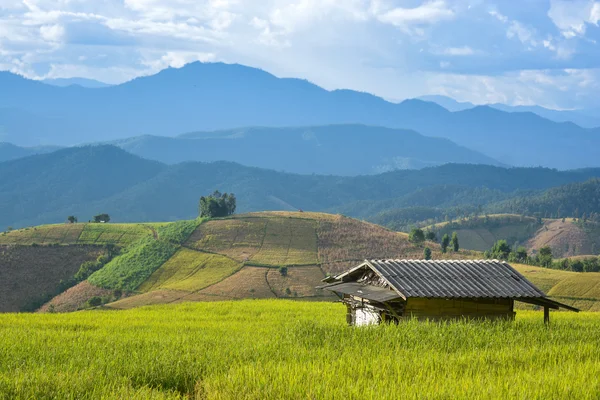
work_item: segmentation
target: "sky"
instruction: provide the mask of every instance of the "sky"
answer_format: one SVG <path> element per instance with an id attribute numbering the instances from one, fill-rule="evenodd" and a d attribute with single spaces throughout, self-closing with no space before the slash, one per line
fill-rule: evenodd
<path id="1" fill-rule="evenodd" d="M 586 0 L 234 0 L 0 0 L 0 68 L 35 79 L 81 77 L 96 79 L 108 83 L 120 83 L 139 76 L 153 74 L 167 67 L 177 68 L 194 61 L 238 63 L 263 69 L 277 76 L 304 78 L 327 89 L 347 88 L 373 93 L 393 101 L 429 94 L 448 95 L 460 101 L 517 105 L 539 105 L 560 109 L 600 107 L 600 1 Z"/>

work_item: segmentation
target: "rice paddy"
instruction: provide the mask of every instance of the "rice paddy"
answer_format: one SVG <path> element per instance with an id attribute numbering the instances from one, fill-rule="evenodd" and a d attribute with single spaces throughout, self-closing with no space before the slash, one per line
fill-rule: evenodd
<path id="1" fill-rule="evenodd" d="M 56 244 L 63 245 L 96 245 L 113 244 L 121 246 L 127 245 L 143 237 L 152 236 L 156 224 L 118 224 L 111 223 L 107 224 L 93 223 L 79 223 L 75 224 L 63 224 L 45 225 L 17 230 L 2 234 L 0 234 L 0 245 L 10 245 L 14 244 L 23 245 L 31 245 L 35 244 L 40 245 Z"/>
<path id="2" fill-rule="evenodd" d="M 352 328 L 345 325 L 345 309 L 340 303 L 308 302 L 277 300 L 246 300 L 234 302 L 191 303 L 147 307 L 123 311 L 89 311 L 67 314 L 0 314 L 0 399 L 95 399 L 99 398 L 156 399 L 398 399 L 567 399 L 597 399 L 600 388 L 600 313 L 553 313 L 550 328 L 544 327 L 541 312 L 519 311 L 515 322 L 472 322 L 428 323 L 412 321 L 398 325 Z"/>

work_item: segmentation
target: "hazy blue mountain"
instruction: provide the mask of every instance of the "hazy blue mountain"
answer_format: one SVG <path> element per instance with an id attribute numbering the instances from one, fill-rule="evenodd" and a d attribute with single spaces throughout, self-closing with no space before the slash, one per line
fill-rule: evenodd
<path id="1" fill-rule="evenodd" d="M 333 125 L 327 126 L 292 128 L 244 128 L 220 131 L 188 133 L 175 138 L 150 136 L 143 136 L 112 142 L 116 145 L 136 155 L 170 164 L 186 161 L 234 161 L 245 165 L 297 173 L 312 173 L 342 175 L 353 175 L 379 173 L 397 169 L 412 169 L 451 163 L 464 163 L 498 165 L 503 165 L 491 158 L 457 145 L 446 139 L 426 137 L 412 131 L 360 125 Z"/>
<path id="2" fill-rule="evenodd" d="M 16 146 L 10 143 L 0 142 L 0 162 L 13 160 L 16 159 L 32 155 L 50 153 L 61 148 L 57 146 L 46 146 L 26 147 L 22 147 Z"/>
<path id="3" fill-rule="evenodd" d="M 587 115 L 578 110 L 553 110 L 538 106 L 509 106 L 502 104 L 492 104 L 489 106 L 507 112 L 531 112 L 552 121 L 559 122 L 571 122 L 585 128 L 595 128 L 600 127 L 600 112 L 593 115 Z"/>
<path id="4" fill-rule="evenodd" d="M 62 87 L 67 87 L 72 85 L 76 85 L 87 88 L 102 88 L 107 87 L 112 85 L 103 82 L 92 79 L 84 78 L 72 77 L 74 78 L 63 78 L 45 79 L 40 82 L 42 82 L 50 85 Z"/>
<path id="5" fill-rule="evenodd" d="M 467 110 L 476 106 L 475 104 L 468 102 L 460 102 L 450 97 L 441 95 L 425 95 L 417 98 L 417 99 L 421 100 L 435 103 L 443 107 L 452 112 Z"/>
<path id="6" fill-rule="evenodd" d="M 163 221 L 194 217 L 197 213 L 198 197 L 216 190 L 236 193 L 239 212 L 266 210 L 296 209 L 338 212 L 345 209 L 353 216 L 363 215 L 363 205 L 379 203 L 376 212 L 402 207 L 426 204 L 431 207 L 447 205 L 467 197 L 472 204 L 483 204 L 517 195 L 522 190 L 536 191 L 600 176 L 600 169 L 561 171 L 542 168 L 503 168 L 490 166 L 453 164 L 419 170 L 401 170 L 375 175 L 348 177 L 292 174 L 244 166 L 229 162 L 202 163 L 188 162 L 169 166 L 135 156 L 113 146 L 91 146 L 59 150 L 49 154 L 37 155 L 0 163 L 0 232 L 8 226 L 18 227 L 61 222 L 69 215 L 76 215 L 82 222 L 101 212 L 109 212 L 113 221 Z"/>
<path id="7" fill-rule="evenodd" d="M 600 110 L 555 110 L 546 108 L 539 106 L 514 106 L 498 103 L 494 103 L 487 106 L 506 112 L 530 112 L 555 122 L 572 122 L 584 128 L 595 128 L 600 127 Z M 477 106 L 469 102 L 459 102 L 452 98 L 447 96 L 437 95 L 420 96 L 418 99 L 435 103 L 453 112 L 468 110 Z"/>
<path id="8" fill-rule="evenodd" d="M 434 103 L 417 100 L 409 100 L 396 104 L 368 94 L 345 90 L 327 91 L 306 81 L 295 79 L 279 79 L 264 71 L 235 64 L 207 63 L 193 63 L 179 69 L 167 69 L 153 76 L 139 78 L 123 84 L 98 90 L 72 86 L 61 88 L 30 80 L 5 72 L 0 74 L 0 97 L 0 107 L 11 107 L 51 120 L 25 132 L 17 125 L 4 129 L 1 140 L 20 145 L 53 144 L 64 145 L 111 140 L 140 135 L 172 136 L 182 132 L 223 129 L 247 126 L 310 126 L 353 123 L 411 129 L 427 136 L 443 137 L 504 163 L 521 166 L 540 165 L 565 169 L 600 165 L 600 130 L 584 129 L 574 124 L 553 122 L 530 113 L 507 113 L 487 107 L 480 107 L 453 113 Z"/>

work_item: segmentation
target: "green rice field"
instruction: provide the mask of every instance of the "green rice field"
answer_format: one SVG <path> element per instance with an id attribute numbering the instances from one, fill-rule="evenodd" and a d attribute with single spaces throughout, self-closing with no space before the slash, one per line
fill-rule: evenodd
<path id="1" fill-rule="evenodd" d="M 600 392 L 600 314 L 552 312 L 550 328 L 545 328 L 541 312 L 519 311 L 515 322 L 468 322 L 434 323 L 411 321 L 398 325 L 352 328 L 345 325 L 345 308 L 339 303 L 321 303 L 286 300 L 245 300 L 237 301 L 151 306 L 126 311 L 96 310 L 65 314 L 0 314 L 0 398 L 5 399 L 136 399 L 340 399 L 597 399 Z"/>

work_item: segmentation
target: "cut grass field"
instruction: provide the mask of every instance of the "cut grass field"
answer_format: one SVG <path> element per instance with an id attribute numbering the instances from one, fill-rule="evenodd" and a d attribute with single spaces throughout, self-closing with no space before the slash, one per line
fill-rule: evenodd
<path id="1" fill-rule="evenodd" d="M 13 399 L 75 398 L 80 399 L 115 398 L 140 399 L 398 399 L 518 399 L 597 399 L 600 388 L 600 313 L 552 313 L 550 328 L 544 327 L 541 312 L 519 311 L 515 322 L 468 322 L 430 323 L 411 321 L 397 325 L 357 328 L 345 326 L 345 309 L 341 304 L 274 300 L 243 301 L 154 306 L 117 312 L 96 310 L 69 314 L 0 314 L 0 398 Z"/>
<path id="2" fill-rule="evenodd" d="M 79 244 L 88 245 L 96 245 L 113 244 L 121 246 L 127 245 L 145 236 L 152 236 L 157 224 L 119 224 L 109 223 L 105 224 L 95 223 L 79 223 L 75 224 L 63 224 L 45 225 L 11 231 L 6 233 L 0 234 L 0 245 L 30 245 L 34 244 L 43 245 L 51 244 L 70 245 L 75 245 Z"/>

